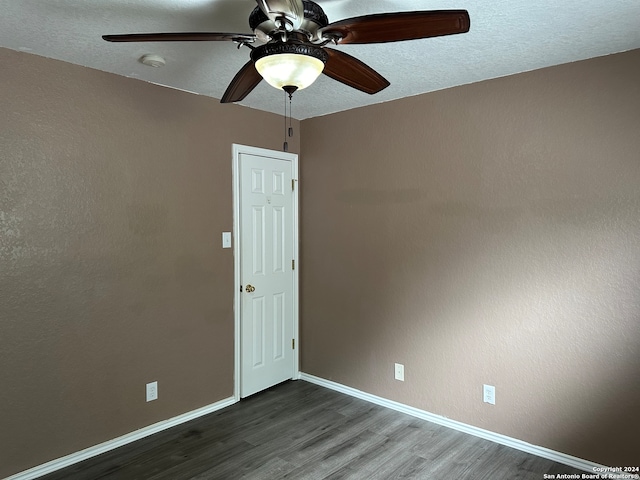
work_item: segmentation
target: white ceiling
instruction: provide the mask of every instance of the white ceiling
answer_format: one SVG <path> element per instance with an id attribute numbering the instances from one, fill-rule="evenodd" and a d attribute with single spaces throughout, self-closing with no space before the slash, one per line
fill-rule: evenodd
<path id="1" fill-rule="evenodd" d="M 391 82 L 391 86 L 372 97 L 323 76 L 309 88 L 294 94 L 293 117 L 302 119 L 553 65 L 640 48 L 640 0 L 430 0 L 318 0 L 331 21 L 365 14 L 419 10 L 466 9 L 471 16 L 470 33 L 437 38 L 375 45 L 348 45 L 336 47 L 360 59 L 378 71 Z M 220 98 L 236 72 L 249 58 L 249 51 L 230 42 L 108 43 L 101 39 L 101 34 L 196 31 L 251 33 L 246 19 L 256 4 L 254 0 L 0 0 L 0 46 L 31 53 L 209 96 Z M 283 114 L 283 94 L 263 82 L 240 104 L 271 112 Z M 167 60 L 164 68 L 153 68 L 142 65 L 137 59 L 148 53 L 159 54 Z"/>

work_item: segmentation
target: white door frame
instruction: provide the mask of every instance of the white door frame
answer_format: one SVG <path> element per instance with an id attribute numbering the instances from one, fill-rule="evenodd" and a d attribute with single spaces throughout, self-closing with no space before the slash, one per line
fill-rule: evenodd
<path id="1" fill-rule="evenodd" d="M 240 401 L 241 331 L 241 298 L 240 287 L 241 283 L 240 256 L 241 252 L 240 245 L 240 172 L 239 163 L 241 154 L 247 154 L 290 161 L 292 165 L 292 177 L 294 186 L 293 203 L 293 226 L 294 230 L 293 253 L 295 264 L 293 275 L 293 325 L 293 337 L 295 341 L 294 362 L 294 378 L 300 378 L 299 361 L 299 229 L 299 221 L 298 154 L 271 150 L 236 144 L 232 144 L 233 214 L 234 290 L 234 400 Z"/>

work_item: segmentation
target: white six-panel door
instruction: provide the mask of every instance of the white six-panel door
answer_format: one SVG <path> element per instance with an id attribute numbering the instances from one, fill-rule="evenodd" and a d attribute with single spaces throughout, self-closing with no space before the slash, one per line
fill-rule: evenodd
<path id="1" fill-rule="evenodd" d="M 240 152 L 238 156 L 239 193 L 240 303 L 240 396 L 245 397 L 293 377 L 295 373 L 294 318 L 294 220 L 293 161 L 285 159 Z"/>

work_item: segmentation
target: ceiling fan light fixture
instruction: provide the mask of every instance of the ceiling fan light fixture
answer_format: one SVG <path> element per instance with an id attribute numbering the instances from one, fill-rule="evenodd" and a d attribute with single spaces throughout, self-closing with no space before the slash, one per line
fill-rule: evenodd
<path id="1" fill-rule="evenodd" d="M 281 89 L 286 86 L 294 86 L 298 89 L 303 89 L 314 83 L 321 73 L 324 67 L 324 63 L 316 58 L 304 55 L 283 53 L 260 58 L 255 64 L 256 68 L 260 74 L 269 84 L 278 89 Z"/>
<path id="2" fill-rule="evenodd" d="M 328 56 L 321 48 L 312 45 L 275 43 L 261 46 L 252 51 L 252 56 L 257 70 L 266 81 L 275 88 L 280 89 L 286 86 L 296 87 L 300 90 L 312 85 L 322 72 Z"/>
<path id="3" fill-rule="evenodd" d="M 379 92 L 390 85 L 389 81 L 363 62 L 337 49 L 323 48 L 330 42 L 342 45 L 355 44 L 373 44 L 414 40 L 458 34 L 468 32 L 470 27 L 469 13 L 465 10 L 433 10 L 370 14 L 345 19 L 330 23 L 322 8 L 313 0 L 256 0 L 257 4 L 249 16 L 249 25 L 253 33 L 199 32 L 181 32 L 114 34 L 101 36 L 107 42 L 172 42 L 195 41 L 231 41 L 241 46 L 249 46 L 251 60 L 245 63 L 236 74 L 220 99 L 221 103 L 232 103 L 241 101 L 259 85 L 263 79 L 276 88 L 285 90 L 289 97 L 297 90 L 306 88 L 314 82 L 321 73 L 345 85 L 371 95 Z M 164 64 L 164 59 L 151 60 L 147 58 L 145 64 L 159 67 Z M 267 43 L 256 48 L 252 44 L 257 40 Z"/>

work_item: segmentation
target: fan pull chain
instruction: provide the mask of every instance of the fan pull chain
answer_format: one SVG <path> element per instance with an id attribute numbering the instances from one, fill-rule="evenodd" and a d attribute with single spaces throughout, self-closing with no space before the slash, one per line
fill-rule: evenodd
<path id="1" fill-rule="evenodd" d="M 284 121 L 285 133 L 284 137 L 283 150 L 284 152 L 288 152 L 288 145 L 286 133 L 287 125 L 287 121 L 286 114 L 287 116 L 286 101 L 286 97 L 287 95 L 285 90 L 284 93 Z"/>
<path id="2" fill-rule="evenodd" d="M 284 99 L 285 103 L 284 107 L 285 111 L 285 115 L 284 119 L 285 123 L 285 141 L 283 147 L 283 149 L 286 153 L 288 150 L 287 133 L 289 137 L 293 137 L 292 118 L 292 96 L 294 92 L 299 88 L 295 86 L 284 86 L 283 89 L 285 92 L 285 97 Z M 287 122 L 286 99 L 286 95 L 290 96 L 289 97 L 289 126 L 287 130 Z"/>
<path id="3" fill-rule="evenodd" d="M 291 137 L 293 136 L 292 119 L 292 95 L 289 95 L 289 121 L 288 136 Z"/>

